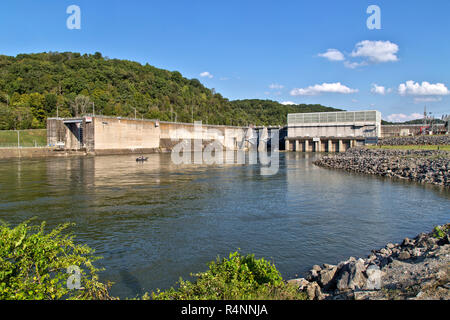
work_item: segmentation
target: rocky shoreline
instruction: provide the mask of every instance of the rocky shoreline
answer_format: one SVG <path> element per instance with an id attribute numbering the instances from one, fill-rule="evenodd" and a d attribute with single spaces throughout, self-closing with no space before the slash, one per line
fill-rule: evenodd
<path id="1" fill-rule="evenodd" d="M 351 257 L 347 260 L 336 265 L 326 264 L 313 266 L 305 278 L 289 280 L 292 285 L 298 286 L 298 290 L 306 293 L 309 299 L 314 300 L 433 300 L 450 300 L 450 224 L 438 226 L 430 233 L 421 233 L 413 239 L 405 238 L 401 244 L 388 243 L 383 249 L 375 250 L 365 259 Z"/>
<path id="2" fill-rule="evenodd" d="M 376 175 L 386 177 L 405 179 L 421 183 L 429 183 L 450 188 L 450 153 L 443 151 L 419 150 L 398 150 L 376 149 L 369 149 L 360 147 L 348 149 L 345 153 L 325 156 L 313 163 L 322 167 L 343 170 L 360 173 Z"/>
<path id="3" fill-rule="evenodd" d="M 415 145 L 450 145 L 450 135 L 438 136 L 431 136 L 423 135 L 421 136 L 416 136 L 396 137 L 380 138 L 377 145 L 388 146 Z"/>

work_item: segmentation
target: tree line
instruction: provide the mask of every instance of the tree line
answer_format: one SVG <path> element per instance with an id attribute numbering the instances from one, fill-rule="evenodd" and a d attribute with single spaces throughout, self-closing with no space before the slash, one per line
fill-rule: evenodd
<path id="1" fill-rule="evenodd" d="M 148 64 L 143 65 L 136 62 L 103 57 L 101 53 L 89 54 L 47 52 L 49 53 L 20 54 L 15 57 L 0 55 L 0 130 L 9 130 L 39 128 L 45 128 L 47 117 L 74 117 L 91 113 L 113 116 L 132 117 L 184 122 L 201 121 L 210 124 L 245 125 L 251 124 L 260 125 L 282 125 L 286 123 L 287 113 L 334 111 L 339 110 L 319 105 L 293 105 L 287 106 L 271 100 L 239 100 L 231 101 L 224 97 L 213 89 L 205 88 L 198 79 L 188 79 L 182 76 L 180 72 L 160 69 Z"/>

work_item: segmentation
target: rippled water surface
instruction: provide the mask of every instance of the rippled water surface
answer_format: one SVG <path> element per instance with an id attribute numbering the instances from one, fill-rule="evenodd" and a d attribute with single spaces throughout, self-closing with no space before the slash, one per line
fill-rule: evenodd
<path id="1" fill-rule="evenodd" d="M 261 176 L 258 165 L 178 166 L 172 164 L 169 154 L 151 154 L 147 163 L 136 163 L 134 156 L 115 156 L 0 161 L 0 219 L 14 225 L 34 216 L 37 222 L 46 220 L 50 228 L 65 222 L 77 223 L 72 230 L 78 242 L 86 243 L 104 258 L 97 263 L 107 269 L 100 276 L 116 283 L 112 293 L 121 297 L 132 297 L 157 288 L 167 288 L 175 284 L 179 277 L 188 278 L 190 273 L 206 270 L 208 262 L 240 248 L 242 252 L 272 259 L 285 278 L 300 276 L 314 264 L 335 263 L 350 256 L 367 256 L 371 250 L 430 229 L 437 224 L 450 222 L 450 192 L 434 186 L 425 186 L 403 181 L 397 181 L 318 168 L 311 163 L 317 155 L 297 153 L 281 153 L 279 173 L 272 176 Z"/>

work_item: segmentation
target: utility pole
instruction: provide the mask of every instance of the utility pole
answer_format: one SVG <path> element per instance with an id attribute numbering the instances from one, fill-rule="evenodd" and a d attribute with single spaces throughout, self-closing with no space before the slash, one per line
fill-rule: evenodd
<path id="1" fill-rule="evenodd" d="M 95 116 L 95 102 L 92 102 L 93 108 L 93 116 Z"/>
<path id="2" fill-rule="evenodd" d="M 424 108 L 424 126 L 426 126 L 427 122 L 427 118 L 426 105 Z"/>
<path id="3" fill-rule="evenodd" d="M 18 148 L 20 148 L 20 130 L 17 130 L 18 140 Z"/>

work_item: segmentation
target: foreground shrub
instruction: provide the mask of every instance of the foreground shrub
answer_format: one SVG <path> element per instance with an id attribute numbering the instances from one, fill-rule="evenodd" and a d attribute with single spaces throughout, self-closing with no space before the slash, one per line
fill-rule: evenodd
<path id="1" fill-rule="evenodd" d="M 93 256 L 94 250 L 85 245 L 77 245 L 73 243 L 73 238 L 69 235 L 62 235 L 62 231 L 68 228 L 69 224 L 61 225 L 48 233 L 44 233 L 45 223 L 38 226 L 30 226 L 25 222 L 14 228 L 4 224 L 0 224 L 0 300 L 30 300 L 53 299 L 111 299 L 108 290 L 110 286 L 99 282 L 97 273 L 102 270 L 94 267 L 93 262 L 101 258 Z M 80 272 L 79 282 L 81 289 L 69 289 L 68 282 L 69 276 L 73 280 L 73 275 L 68 272 L 67 268 L 74 268 L 74 265 Z"/>
<path id="2" fill-rule="evenodd" d="M 159 290 L 155 293 L 152 293 L 151 298 L 157 300 L 248 300 L 267 299 L 305 299 L 304 295 L 297 292 L 296 288 L 285 283 L 280 274 L 273 264 L 263 259 L 256 260 L 253 254 L 244 256 L 237 252 L 230 254 L 228 259 L 219 259 L 209 264 L 209 270 L 203 273 L 192 274 L 197 278 L 195 282 L 185 281 L 180 278 L 178 290 L 173 288 L 163 292 Z M 150 298 L 147 294 L 144 298 Z"/>

